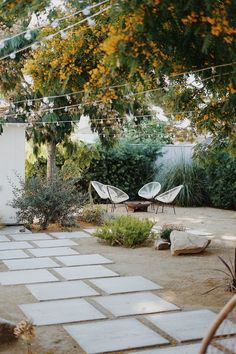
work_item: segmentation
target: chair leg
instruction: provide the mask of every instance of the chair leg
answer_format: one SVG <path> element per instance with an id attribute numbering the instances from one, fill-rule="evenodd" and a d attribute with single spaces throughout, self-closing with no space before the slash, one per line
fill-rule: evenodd
<path id="1" fill-rule="evenodd" d="M 156 215 L 158 213 L 159 205 L 158 203 L 156 209 Z"/>
<path id="2" fill-rule="evenodd" d="M 174 214 L 176 215 L 175 207 L 173 203 L 172 207 L 173 205 Z"/>
<path id="3" fill-rule="evenodd" d="M 162 214 L 164 211 L 164 203 L 162 206 Z"/>

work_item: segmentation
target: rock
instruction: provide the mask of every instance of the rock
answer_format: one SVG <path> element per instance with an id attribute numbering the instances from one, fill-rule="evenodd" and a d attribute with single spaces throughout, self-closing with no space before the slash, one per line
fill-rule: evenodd
<path id="1" fill-rule="evenodd" d="M 193 235 L 186 232 L 178 231 L 172 231 L 170 235 L 171 247 L 171 253 L 173 256 L 181 254 L 190 254 L 199 253 L 205 250 L 208 245 L 212 242 L 204 237 Z"/>
<path id="2" fill-rule="evenodd" d="M 0 318 L 0 345 L 6 343 L 12 342 L 17 340 L 17 338 L 14 334 L 14 330 L 16 325 L 15 324 L 4 319 Z"/>
<path id="3" fill-rule="evenodd" d="M 156 236 L 160 233 L 161 229 L 161 226 L 157 224 L 155 224 L 152 228 L 150 232 L 151 234 Z"/>
<path id="4" fill-rule="evenodd" d="M 156 240 L 154 246 L 156 250 L 166 250 L 170 248 L 170 243 L 166 241 L 162 240 Z"/>

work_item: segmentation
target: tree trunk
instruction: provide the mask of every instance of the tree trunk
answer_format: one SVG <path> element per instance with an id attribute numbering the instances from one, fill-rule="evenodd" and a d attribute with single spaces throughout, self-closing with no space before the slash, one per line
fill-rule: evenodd
<path id="1" fill-rule="evenodd" d="M 47 143 L 47 180 L 49 184 L 52 180 L 56 172 L 56 143 L 53 141 Z"/>

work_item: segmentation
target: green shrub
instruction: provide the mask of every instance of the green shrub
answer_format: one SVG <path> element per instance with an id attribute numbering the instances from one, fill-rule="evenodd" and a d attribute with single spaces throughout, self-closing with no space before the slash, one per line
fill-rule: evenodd
<path id="1" fill-rule="evenodd" d="M 16 210 L 18 221 L 31 226 L 34 223 L 38 223 L 43 230 L 51 223 L 58 223 L 64 226 L 72 226 L 75 222 L 75 213 L 83 204 L 85 200 L 85 196 L 78 193 L 78 192 L 72 181 L 64 181 L 60 176 L 56 176 L 48 185 L 44 178 L 38 177 L 29 178 L 25 183 L 21 182 L 19 187 L 14 187 L 13 190 L 14 198 L 10 204 L 12 207 L 18 209 Z"/>
<path id="2" fill-rule="evenodd" d="M 92 160 L 89 168 L 84 172 L 79 180 L 79 185 L 88 191 L 89 182 L 92 180 L 96 180 L 102 183 L 113 185 L 121 189 L 128 194 L 131 200 L 139 198 L 137 194 L 138 191 L 144 184 L 153 180 L 156 173 L 156 163 L 159 147 L 156 145 L 136 145 L 125 143 L 121 143 L 121 144 L 113 148 L 108 149 L 98 144 L 99 157 Z M 94 192 L 95 199 L 98 195 Z"/>
<path id="3" fill-rule="evenodd" d="M 114 220 L 105 222 L 105 225 L 97 230 L 94 235 L 112 245 L 116 245 L 128 247 L 132 247 L 143 244 L 148 238 L 150 234 L 151 229 L 154 223 L 147 219 L 143 220 L 140 220 L 134 217 L 130 216 L 121 216 Z"/>
<path id="4" fill-rule="evenodd" d="M 108 213 L 102 206 L 91 204 L 86 204 L 79 213 L 79 220 L 82 221 L 89 223 L 92 223 L 97 225 L 101 225 L 105 223 L 107 221 L 113 219 L 115 219 L 115 217 L 114 213 Z"/>
<path id="5" fill-rule="evenodd" d="M 164 172 L 161 176 L 159 180 L 162 186 L 162 192 L 166 191 L 175 187 L 179 185 L 183 185 L 183 187 L 175 202 L 181 206 L 201 206 L 206 204 L 208 198 L 207 193 L 207 186 L 206 175 L 204 169 L 200 167 L 195 163 L 187 162 L 185 160 L 181 160 L 181 161 L 177 163 Z"/>
<path id="6" fill-rule="evenodd" d="M 195 155 L 195 157 L 200 164 L 205 170 L 207 175 L 207 179 L 208 191 L 211 205 L 218 208 L 229 209 L 236 210 L 236 157 L 232 155 L 227 151 L 221 150 L 212 150 L 204 146 L 198 148 L 198 150 Z"/>

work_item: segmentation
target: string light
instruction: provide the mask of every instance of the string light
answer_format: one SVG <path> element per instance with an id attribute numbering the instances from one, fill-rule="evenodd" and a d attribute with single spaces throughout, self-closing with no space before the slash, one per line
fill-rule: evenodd
<path id="1" fill-rule="evenodd" d="M 68 93 L 66 94 L 47 96 L 48 100 L 49 99 L 63 98 L 64 97 L 69 101 L 71 100 L 71 96 L 75 96 L 87 92 L 84 90 L 80 90 L 80 91 Z M 124 96 L 126 99 L 130 99 L 132 95 L 136 95 L 163 90 L 163 88 L 158 87 L 158 88 L 142 91 L 135 93 L 131 93 L 127 94 Z M 108 86 L 98 87 L 99 90 L 111 89 L 120 88 L 128 86 L 130 86 L 130 83 L 125 83 L 118 85 Z M 203 82 L 213 79 L 215 77 L 226 76 L 231 74 L 235 72 L 231 72 L 219 74 L 217 75 L 213 75 L 209 77 L 200 80 Z M 40 98 L 32 98 L 31 97 L 30 102 L 34 102 L 41 101 L 46 98 L 42 97 Z M 16 104 L 14 105 L 27 102 L 30 99 L 25 99 L 23 100 L 14 101 L 13 103 Z M 236 65 L 236 62 L 231 62 L 233 63 L 222 64 L 221 67 L 223 66 L 227 66 L 231 65 L 232 66 Z M 180 76 L 189 75 L 193 73 L 190 71 L 177 75 Z M 204 71 L 210 68 L 203 68 L 200 70 Z M 178 74 L 170 74 L 170 76 L 175 76 Z M 149 81 L 151 80 L 145 80 L 145 82 Z"/>
<path id="2" fill-rule="evenodd" d="M 53 28 L 57 28 L 59 25 L 61 21 L 66 20 L 79 14 L 82 13 L 86 16 L 90 14 L 91 9 L 93 9 L 102 5 L 110 1 L 111 0 L 105 0 L 103 1 L 98 3 L 90 6 L 88 6 L 84 9 L 77 11 L 72 14 L 64 16 L 55 20 L 51 23 L 51 25 Z M 43 28 L 46 26 L 44 25 L 40 25 L 42 26 L 38 26 L 31 29 L 27 29 L 21 32 L 9 37 L 4 38 L 0 43 L 0 49 L 3 49 L 5 46 L 6 42 L 11 40 L 22 35 L 26 35 L 23 37 L 28 40 L 30 40 L 32 37 L 32 31 L 38 30 Z"/>
<path id="3" fill-rule="evenodd" d="M 42 38 L 40 41 L 33 43 L 14 52 L 16 53 L 20 53 L 28 49 L 37 49 L 39 45 L 43 44 L 44 41 L 50 40 L 59 34 L 61 35 L 61 30 L 58 31 L 52 34 Z M 81 24 L 93 19 L 94 18 L 99 15 L 111 8 L 111 5 L 103 9 L 90 16 L 83 19 L 75 23 L 70 25 L 63 29 L 64 32 L 66 32 L 75 27 Z M 3 60 L 9 57 L 11 57 L 11 54 L 8 54 L 0 58 L 0 60 Z"/>

